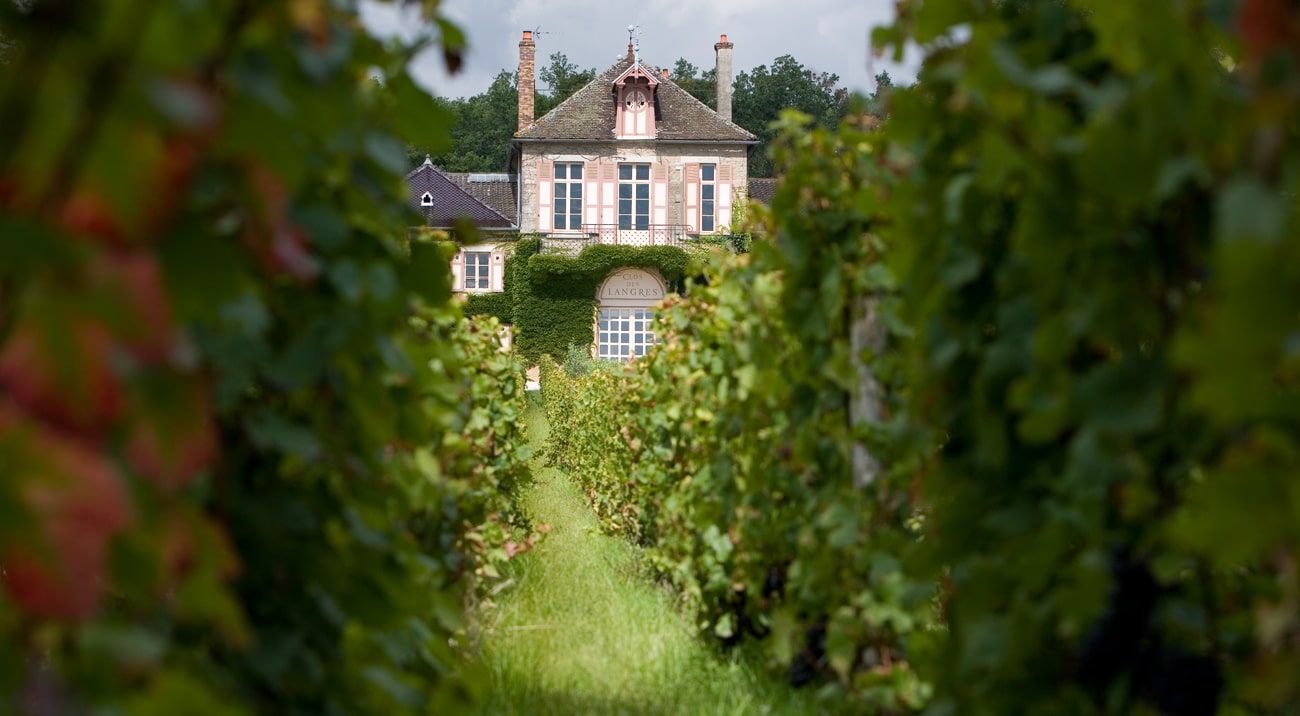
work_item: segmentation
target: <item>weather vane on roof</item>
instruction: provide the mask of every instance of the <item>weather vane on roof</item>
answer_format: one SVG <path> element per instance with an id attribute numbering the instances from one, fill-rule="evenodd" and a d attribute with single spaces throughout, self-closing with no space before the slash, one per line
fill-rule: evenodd
<path id="1" fill-rule="evenodd" d="M 627 28 L 629 35 L 629 43 L 632 47 L 634 52 L 634 59 L 636 64 L 639 64 L 639 25 L 629 25 Z"/>

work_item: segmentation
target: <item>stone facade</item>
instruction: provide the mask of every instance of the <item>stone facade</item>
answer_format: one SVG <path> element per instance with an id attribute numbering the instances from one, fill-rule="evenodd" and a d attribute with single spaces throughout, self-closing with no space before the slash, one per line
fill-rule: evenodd
<path id="1" fill-rule="evenodd" d="M 673 82 L 666 70 L 643 64 L 635 49 L 543 117 L 521 124 L 513 144 L 511 167 L 518 175 L 519 203 L 518 227 L 521 233 L 622 244 L 680 244 L 702 234 L 724 233 L 731 227 L 733 206 L 747 198 L 748 155 L 758 138 L 729 120 L 732 43 L 724 35 L 716 46 L 720 79 L 718 101 L 726 113 L 715 112 Z M 525 84 L 531 77 L 535 49 L 528 32 L 520 46 L 520 105 L 524 105 Z M 582 179 L 574 181 L 574 168 L 555 164 L 581 163 Z"/>
<path id="2" fill-rule="evenodd" d="M 519 172 L 520 201 L 523 208 L 518 219 L 520 233 L 552 233 L 552 227 L 538 226 L 539 184 L 539 166 L 545 162 L 595 162 L 606 158 L 619 162 L 648 163 L 666 163 L 668 167 L 667 224 L 684 225 L 689 223 L 686 218 L 684 192 L 686 184 L 684 175 L 686 165 L 693 163 L 713 164 L 730 169 L 731 205 L 746 199 L 747 147 L 742 145 L 659 144 L 645 141 L 635 142 L 624 140 L 611 152 L 610 142 L 538 143 L 521 153 Z M 611 221 L 594 223 L 615 223 Z"/>

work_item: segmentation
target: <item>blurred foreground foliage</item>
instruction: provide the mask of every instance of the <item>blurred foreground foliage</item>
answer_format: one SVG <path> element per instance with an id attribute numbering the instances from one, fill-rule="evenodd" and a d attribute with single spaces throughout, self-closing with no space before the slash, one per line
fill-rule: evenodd
<path id="1" fill-rule="evenodd" d="M 878 48 L 920 44 L 927 56 L 916 85 L 889 93 L 883 124 L 851 117 L 834 135 L 788 115 L 774 157 L 782 182 L 752 256 L 721 261 L 688 296 L 665 304 L 657 347 L 644 361 L 577 379 L 550 370 L 551 459 L 578 472 L 607 528 L 647 545 L 663 574 L 699 604 L 702 629 L 729 641 L 745 634 L 767 637 L 792 681 L 806 665 L 856 710 L 945 714 L 1288 714 L 1300 706 L 1300 244 L 1295 197 L 1300 193 L 1300 11 L 1282 1 L 928 0 L 900 2 L 898 21 L 874 34 Z"/>
<path id="2" fill-rule="evenodd" d="M 895 29 L 878 31 L 880 43 L 911 38 L 929 49 L 917 88 L 895 92 L 885 134 L 889 140 L 888 235 L 914 340 L 903 347 L 913 418 L 943 444 L 922 491 L 930 509 L 925 557 L 943 576 L 949 640 L 933 667 L 939 712 L 960 714 L 1161 712 L 1171 714 L 1293 713 L 1300 708 L 1300 480 L 1300 242 L 1295 199 L 1300 179 L 1300 24 L 1293 4 L 1262 0 L 1226 2 L 1019 1 L 986 2 L 907 3 Z"/>
<path id="3" fill-rule="evenodd" d="M 206 0 L 187 2 L 0 2 L 0 32 L 6 42 L 0 84 L 0 520 L 0 711 L 29 713 L 392 714 L 463 708 L 481 683 L 465 664 L 466 608 L 487 594 L 500 564 L 532 542 L 515 518 L 513 491 L 527 479 L 518 362 L 501 351 L 496 321 L 467 322 L 451 298 L 448 251 L 440 244 L 406 242 L 405 144 L 446 133 L 446 119 L 404 71 L 416 47 L 436 40 L 454 65 L 464 38 L 429 3 L 423 7 L 438 36 L 406 45 L 381 43 L 361 29 L 353 2 Z"/>

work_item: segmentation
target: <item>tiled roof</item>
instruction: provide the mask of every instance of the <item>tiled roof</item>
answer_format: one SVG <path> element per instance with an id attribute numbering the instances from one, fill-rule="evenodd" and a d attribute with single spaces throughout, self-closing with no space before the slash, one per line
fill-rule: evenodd
<path id="1" fill-rule="evenodd" d="M 426 225 L 435 228 L 452 228 L 457 220 L 468 220 L 481 229 L 506 229 L 514 227 L 514 221 L 461 187 L 458 183 L 439 170 L 426 158 L 425 162 L 407 175 L 406 180 L 409 192 L 409 201 L 413 209 L 425 217 Z M 423 198 L 427 192 L 433 202 L 430 206 L 423 205 Z"/>
<path id="2" fill-rule="evenodd" d="M 517 222 L 518 207 L 516 192 L 516 175 L 496 173 L 462 173 L 442 172 L 462 189 L 481 202 L 512 221 Z"/>
<path id="3" fill-rule="evenodd" d="M 765 204 L 769 204 L 774 196 L 778 180 L 774 178 L 748 178 L 748 197 L 750 200 Z"/>
<path id="4" fill-rule="evenodd" d="M 613 82 L 634 63 L 631 59 L 622 59 L 552 110 L 516 134 L 517 139 L 525 140 L 612 140 L 616 138 L 616 124 Z M 752 133 L 725 119 L 653 68 L 646 68 L 660 81 L 656 93 L 655 119 L 656 139 L 734 142 L 756 142 L 757 138 Z"/>

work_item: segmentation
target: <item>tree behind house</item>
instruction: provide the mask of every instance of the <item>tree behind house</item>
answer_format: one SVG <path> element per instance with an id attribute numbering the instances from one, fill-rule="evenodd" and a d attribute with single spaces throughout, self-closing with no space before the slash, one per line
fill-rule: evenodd
<path id="1" fill-rule="evenodd" d="M 455 117 L 451 132 L 451 146 L 443 152 L 428 146 L 413 146 L 407 149 L 412 164 L 422 161 L 426 153 L 440 169 L 452 172 L 502 172 L 506 170 L 510 143 L 517 129 L 518 92 L 516 74 L 502 69 L 485 92 L 468 98 L 439 99 L 440 104 Z M 581 70 L 562 53 L 554 53 L 550 56 L 551 64 L 539 71 L 539 78 L 549 91 L 536 93 L 536 117 L 542 116 L 591 81 L 596 74 L 594 69 Z"/>
<path id="2" fill-rule="evenodd" d="M 536 113 L 539 118 L 593 80 L 597 74 L 595 68 L 582 70 L 568 60 L 564 53 L 557 52 L 550 55 L 550 65 L 540 70 L 538 75 L 540 80 L 549 89 L 547 93 L 538 93 L 536 100 Z"/>
<path id="3" fill-rule="evenodd" d="M 754 177 L 771 177 L 772 163 L 767 151 L 776 132 L 770 126 L 783 110 L 793 108 L 811 116 L 818 126 L 833 127 L 846 115 L 849 104 L 849 92 L 839 85 L 839 78 L 837 74 L 816 71 L 806 67 L 790 55 L 782 55 L 774 60 L 771 66 L 761 65 L 748 72 L 741 72 L 734 81 L 733 98 L 733 121 L 756 135 L 761 142 L 749 160 L 749 176 Z"/>
<path id="4" fill-rule="evenodd" d="M 709 69 L 702 72 L 693 64 L 683 58 L 679 58 L 670 72 L 670 79 L 698 100 L 716 111 L 716 69 Z"/>
<path id="5" fill-rule="evenodd" d="M 502 70 L 484 93 L 469 98 L 439 99 L 440 104 L 455 117 L 451 132 L 451 146 L 443 152 L 432 151 L 427 147 L 414 147 L 409 150 L 413 162 L 422 161 L 425 154 L 430 154 L 435 164 L 443 170 L 453 172 L 500 172 L 506 169 L 508 148 L 516 129 L 518 98 L 514 74 Z"/>

